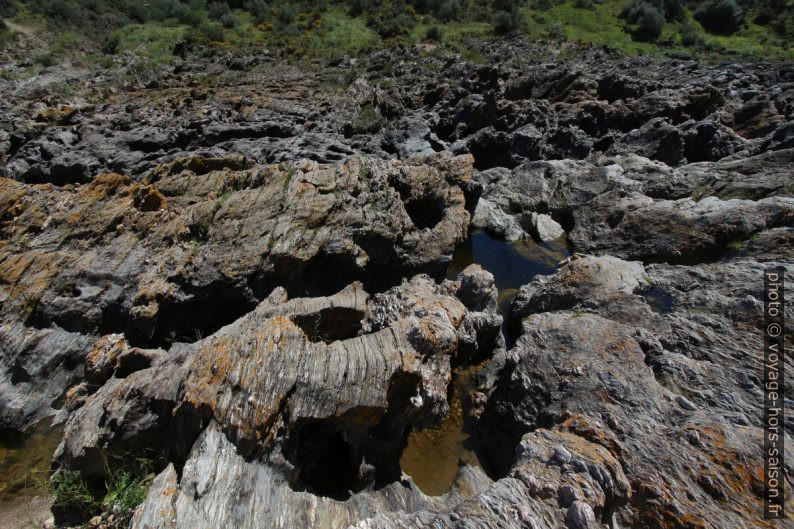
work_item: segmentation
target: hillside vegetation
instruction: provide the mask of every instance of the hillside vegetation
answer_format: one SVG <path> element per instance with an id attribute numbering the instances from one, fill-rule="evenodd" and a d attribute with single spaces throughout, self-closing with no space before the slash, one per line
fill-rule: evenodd
<path id="1" fill-rule="evenodd" d="M 183 51 L 196 42 L 245 47 L 266 47 L 294 57 L 355 54 L 374 46 L 425 41 L 463 48 L 467 38 L 506 38 L 519 33 L 542 39 L 558 39 L 609 46 L 629 53 L 726 55 L 794 57 L 794 0 L 448 0 L 347 0 L 339 3 L 322 0 L 218 0 L 151 0 L 147 2 L 128 0 L 33 0 L 24 2 L 0 1 L 0 14 L 6 18 L 45 25 L 61 34 L 70 32 L 74 46 L 108 56 L 133 50 L 156 63 L 169 60 L 177 43 Z M 0 27 L 0 46 L 14 45 L 13 31 Z M 54 61 L 65 49 L 60 44 L 44 62 Z"/>

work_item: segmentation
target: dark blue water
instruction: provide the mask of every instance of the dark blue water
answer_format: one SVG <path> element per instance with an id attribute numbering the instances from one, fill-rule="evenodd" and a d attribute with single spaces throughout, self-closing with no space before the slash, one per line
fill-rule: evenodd
<path id="1" fill-rule="evenodd" d="M 463 244 L 459 245 L 454 254 L 447 276 L 452 280 L 467 266 L 473 263 L 478 264 L 493 274 L 500 294 L 500 308 L 504 311 L 518 288 L 532 281 L 535 276 L 553 274 L 556 270 L 556 264 L 571 255 L 564 238 L 551 242 L 544 243 L 524 242 L 508 242 L 494 238 L 484 231 L 474 230 Z"/>
<path id="2" fill-rule="evenodd" d="M 653 311 L 660 314 L 670 314 L 673 310 L 675 301 L 673 296 L 669 293 L 659 288 L 655 287 L 645 292 L 641 293 L 645 300 Z"/>

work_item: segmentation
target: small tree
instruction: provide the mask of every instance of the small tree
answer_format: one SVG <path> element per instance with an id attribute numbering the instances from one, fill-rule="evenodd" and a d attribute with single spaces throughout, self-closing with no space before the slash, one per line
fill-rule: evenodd
<path id="1" fill-rule="evenodd" d="M 718 34 L 730 34 L 734 33 L 741 27 L 744 17 L 744 13 L 735 0 L 707 0 L 694 13 L 695 18 L 707 31 Z"/>
<path id="2" fill-rule="evenodd" d="M 426 35 L 426 39 L 432 41 L 441 42 L 443 38 L 442 30 L 437 26 L 432 26 L 427 29 Z"/>
<path id="3" fill-rule="evenodd" d="M 682 45 L 690 47 L 703 47 L 706 43 L 700 34 L 695 24 L 687 20 L 682 24 L 680 29 L 681 43 Z"/>
<path id="4" fill-rule="evenodd" d="M 496 12 L 493 18 L 494 31 L 499 35 L 504 35 L 518 29 L 521 25 L 522 20 L 520 11 L 516 9 L 511 12 L 503 11 L 501 10 Z"/>
<path id="5" fill-rule="evenodd" d="M 626 5 L 620 13 L 620 17 L 626 19 L 631 25 L 627 29 L 635 40 L 642 41 L 655 41 L 660 37 L 665 23 L 665 18 L 661 11 L 652 5 L 642 0 L 635 0 L 631 3 Z"/>
<path id="6" fill-rule="evenodd" d="M 438 11 L 438 16 L 442 21 L 458 20 L 461 18 L 461 14 L 462 8 L 460 2 L 457 0 L 448 0 L 442 4 Z"/>

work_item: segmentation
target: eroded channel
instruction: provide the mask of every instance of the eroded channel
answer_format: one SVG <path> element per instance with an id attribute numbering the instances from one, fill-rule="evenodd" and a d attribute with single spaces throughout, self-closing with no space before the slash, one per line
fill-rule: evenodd
<path id="1" fill-rule="evenodd" d="M 477 387 L 477 376 L 489 365 L 487 360 L 479 364 L 457 368 L 453 372 L 450 396 L 450 410 L 438 426 L 411 432 L 400 461 L 401 468 L 426 495 L 438 496 L 450 491 L 462 465 L 478 466 L 488 472 L 487 463 L 483 455 L 476 433 L 476 418 L 472 415 Z M 504 315 L 511 301 L 520 287 L 532 281 L 535 276 L 553 274 L 559 262 L 571 255 L 565 237 L 553 242 L 538 243 L 522 241 L 512 243 L 494 238 L 484 231 L 474 230 L 468 239 L 456 249 L 446 277 L 453 279 L 470 264 L 476 263 L 492 273 L 499 292 L 499 310 Z"/>

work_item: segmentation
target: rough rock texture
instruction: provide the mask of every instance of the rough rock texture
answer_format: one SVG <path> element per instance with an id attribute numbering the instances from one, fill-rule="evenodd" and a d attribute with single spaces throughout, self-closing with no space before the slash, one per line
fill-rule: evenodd
<path id="1" fill-rule="evenodd" d="M 531 430 L 534 434 L 562 430 L 599 445 L 617 462 L 609 481 L 596 490 L 607 496 L 582 494 L 600 521 L 631 527 L 755 527 L 761 525 L 761 462 L 756 455 L 762 436 L 760 410 L 764 402 L 757 375 L 761 370 L 761 338 L 756 328 L 762 302 L 758 280 L 765 266 L 791 265 L 791 252 L 781 261 L 760 262 L 742 257 L 698 266 L 643 265 L 608 257 L 576 256 L 556 273 L 523 287 L 511 306 L 511 315 L 523 328 L 482 415 L 480 430 L 495 465 L 512 474 L 521 465 L 522 435 Z M 565 443 L 560 443 L 558 458 L 572 464 L 574 471 L 594 475 L 592 467 L 576 463 Z M 616 475 L 622 476 L 620 494 L 610 496 Z M 517 462 L 511 454 L 514 446 L 519 446 Z"/>
<path id="2" fill-rule="evenodd" d="M 508 170 L 501 168 L 480 172 L 475 179 L 483 185 L 482 195 L 473 218 L 473 225 L 510 240 L 533 237 L 540 240 L 535 220 L 540 214 L 550 214 L 569 234 L 569 239 L 575 250 L 589 253 L 608 254 L 651 262 L 689 263 L 712 259 L 725 254 L 730 247 L 770 229 L 793 225 L 794 201 L 792 173 L 794 149 L 742 159 L 708 164 L 699 163 L 674 168 L 634 155 L 614 157 L 595 157 L 582 161 L 569 160 L 533 162 Z"/>
<path id="3" fill-rule="evenodd" d="M 474 154 L 478 169 L 517 166 L 533 160 L 582 159 L 593 153 L 638 154 L 673 166 L 791 148 L 791 64 L 699 64 L 696 60 L 633 58 L 595 47 L 511 41 L 476 44 L 484 64 L 472 63 L 446 52 L 430 53 L 422 46 L 379 50 L 362 60 L 340 59 L 307 71 L 286 64 L 269 53 L 234 54 L 229 51 L 217 51 L 179 61 L 149 81 L 139 80 L 118 87 L 118 78 L 137 76 L 132 65 L 98 73 L 69 63 L 27 79 L 24 60 L 9 58 L 0 86 L 7 95 L 0 105 L 10 125 L 0 138 L 5 151 L 0 159 L 9 177 L 28 182 L 50 182 L 58 185 L 91 181 L 99 172 L 119 172 L 136 178 L 157 165 L 188 155 L 218 156 L 235 151 L 260 164 L 311 159 L 324 163 L 338 163 L 357 153 L 403 158 L 447 150 Z M 79 87 L 71 98 L 58 88 L 61 82 Z"/>
<path id="4" fill-rule="evenodd" d="M 0 428 L 24 430 L 48 415 L 67 422 L 54 467 L 75 470 L 100 487 L 120 455 L 156 454 L 159 472 L 131 524 L 137 529 L 241 527 L 477 528 L 684 528 L 770 527 L 760 517 L 761 279 L 765 266 L 794 266 L 794 142 L 791 63 L 702 65 L 693 59 L 630 58 L 601 48 L 510 40 L 473 44 L 484 61 L 475 64 L 446 49 L 390 48 L 299 70 L 266 53 L 218 51 L 184 57 L 152 79 L 141 79 L 119 58 L 118 75 L 66 64 L 30 73 L 16 48 L 0 66 L 0 113 Z M 462 463 L 451 491 L 427 497 L 398 465 L 409 431 L 434 426 L 447 415 L 453 371 L 484 360 L 472 391 L 474 437 L 484 468 Z M 497 291 L 494 275 L 476 265 L 439 284 L 471 225 L 510 241 L 567 244 L 574 253 L 554 274 Z M 498 302 L 511 287 L 519 290 L 507 314 L 498 314 Z M 789 495 L 794 485 L 790 464 L 784 477 Z"/>
<path id="5" fill-rule="evenodd" d="M 387 292 L 369 297 L 358 282 L 330 297 L 287 299 L 285 290 L 278 288 L 251 313 L 197 343 L 174 345 L 167 354 L 156 354 L 152 365 L 122 377 L 117 373 L 70 417 L 55 460 L 65 468 L 79 469 L 84 476 L 102 476 L 108 469 L 104 455 L 165 448 L 167 458 L 184 462 L 179 482 L 171 465 L 158 477 L 150 497 L 133 523 L 133 527 L 306 526 L 342 526 L 383 509 L 418 508 L 430 501 L 401 476 L 398 461 L 406 428 L 432 425 L 445 414 L 452 362 L 465 344 L 488 351 L 499 345 L 500 316 L 485 318 L 488 324 L 478 326 L 480 343 L 473 343 L 467 321 L 484 322 L 476 304 L 493 292 L 493 278 L 474 265 L 454 280 L 438 285 L 429 277 L 420 275 Z M 258 498 L 266 498 L 274 508 L 262 510 Z M 239 493 L 251 499 L 248 507 L 238 503 Z M 163 438 L 171 439 L 167 447 L 160 445 Z M 469 302 L 470 311 L 456 295 Z M 475 482 L 489 481 L 482 475 Z"/>
<path id="6" fill-rule="evenodd" d="M 78 378 L 83 358 L 99 335 L 122 332 L 131 344 L 148 347 L 203 337 L 252 309 L 275 285 L 283 285 L 292 294 L 331 294 L 354 278 L 363 280 L 368 289 L 382 289 L 398 282 L 402 276 L 424 271 L 439 274 L 446 266 L 456 243 L 465 238 L 469 221 L 464 190 L 471 189 L 471 157 L 437 154 L 426 159 L 402 162 L 355 159 L 333 169 L 308 161 L 296 166 L 252 166 L 241 158 L 208 159 L 193 157 L 156 168 L 142 184 L 117 174 L 103 174 L 81 187 L 28 184 L 0 178 L 1 244 L 0 249 L 0 295 L 2 300 L 4 375 L 9 391 L 3 393 L 2 417 L 6 426 L 24 426 L 48 407 Z M 27 383 L 48 388 L 28 393 Z M 43 342 L 55 345 L 42 355 Z"/>

